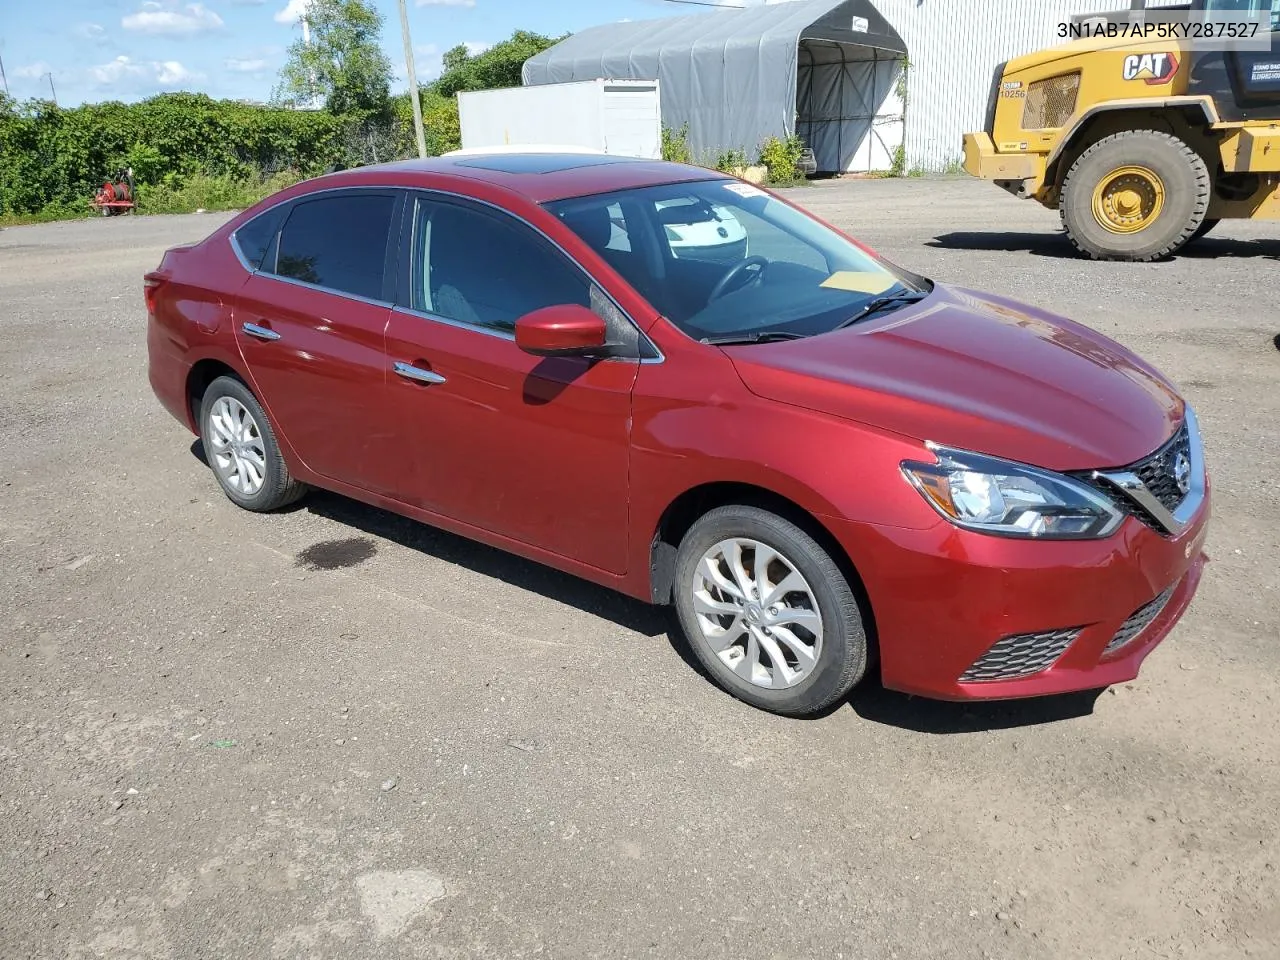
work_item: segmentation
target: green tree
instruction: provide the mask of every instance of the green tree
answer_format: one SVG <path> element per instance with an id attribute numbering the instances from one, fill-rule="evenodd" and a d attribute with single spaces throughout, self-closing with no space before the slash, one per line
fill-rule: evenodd
<path id="1" fill-rule="evenodd" d="M 289 49 L 288 59 L 281 72 L 277 98 L 287 103 L 309 103 L 322 96 L 326 109 L 334 114 L 367 113 L 387 114 L 389 110 L 389 80 L 392 66 L 379 45 L 383 18 L 369 0 L 310 0 L 305 15 L 310 34 L 310 43 L 295 41 Z"/>
<path id="2" fill-rule="evenodd" d="M 471 55 L 465 45 L 456 46 L 443 53 L 443 73 L 434 85 L 437 92 L 447 97 L 453 96 L 459 91 L 479 90 L 520 86 L 522 82 L 521 71 L 525 61 L 565 38 L 553 38 L 523 30 L 516 30 L 511 37 L 478 54 Z"/>

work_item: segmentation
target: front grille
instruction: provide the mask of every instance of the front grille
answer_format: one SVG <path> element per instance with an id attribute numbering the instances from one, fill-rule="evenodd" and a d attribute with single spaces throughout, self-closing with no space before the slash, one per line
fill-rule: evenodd
<path id="1" fill-rule="evenodd" d="M 1108 656 L 1118 651 L 1135 639 L 1157 618 L 1172 597 L 1175 587 L 1170 587 L 1158 596 L 1134 612 L 1122 625 L 1104 649 L 1103 656 Z"/>
<path id="2" fill-rule="evenodd" d="M 1175 474 L 1175 466 L 1179 453 L 1190 461 L 1190 439 L 1185 421 L 1169 442 L 1154 454 L 1129 468 L 1139 476 L 1148 489 L 1168 510 L 1173 511 L 1180 505 L 1186 495 L 1179 489 Z"/>
<path id="3" fill-rule="evenodd" d="M 1179 488 L 1176 478 L 1175 466 L 1180 454 L 1190 462 L 1191 444 L 1188 426 L 1185 420 L 1172 437 L 1153 454 L 1119 470 L 1135 474 L 1159 502 L 1171 512 L 1178 508 L 1186 496 Z M 1127 514 L 1135 517 L 1145 524 L 1163 534 L 1168 533 L 1147 509 L 1106 480 L 1093 477 L 1091 473 L 1080 473 L 1074 475 L 1105 495 L 1114 505 Z"/>
<path id="4" fill-rule="evenodd" d="M 961 675 L 960 682 L 983 682 L 1016 679 L 1033 675 L 1046 669 L 1056 662 L 1081 633 L 1080 627 L 1050 631 L 1007 636 L 997 642 Z"/>
<path id="5" fill-rule="evenodd" d="M 1079 73 L 1075 73 L 1032 82 L 1027 88 L 1022 123 L 1022 129 L 1035 130 L 1061 127 L 1072 114 L 1075 108 L 1080 77 Z"/>

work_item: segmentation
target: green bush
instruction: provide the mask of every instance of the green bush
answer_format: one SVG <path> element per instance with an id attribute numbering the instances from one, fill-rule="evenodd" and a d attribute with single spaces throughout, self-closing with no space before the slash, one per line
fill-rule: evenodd
<path id="1" fill-rule="evenodd" d="M 148 214 L 183 213 L 202 209 L 211 211 L 243 209 L 274 193 L 303 179 L 297 171 L 285 170 L 264 178 L 254 177 L 239 179 L 226 175 L 194 174 L 180 186 L 159 185 L 155 186 L 139 185 L 137 198 L 138 212 Z"/>
<path id="2" fill-rule="evenodd" d="M 718 156 L 715 163 L 715 169 L 722 172 L 733 173 L 748 166 L 748 158 L 745 150 L 738 148 L 725 151 Z"/>
<path id="3" fill-rule="evenodd" d="M 776 184 L 792 183 L 801 179 L 800 164 L 804 149 L 803 141 L 797 136 L 792 135 L 784 140 L 777 137 L 771 137 L 765 140 L 760 148 L 759 163 L 767 168 L 769 182 Z"/>
<path id="4" fill-rule="evenodd" d="M 902 177 L 906 171 L 907 167 L 907 158 L 905 145 L 899 144 L 893 151 L 891 166 L 888 174 L 893 177 Z"/>
<path id="5" fill-rule="evenodd" d="M 176 190 L 197 174 L 232 181 L 260 180 L 282 170 L 294 170 L 303 175 L 316 175 L 340 160 L 348 121 L 320 111 L 297 111 L 213 100 L 201 94 L 165 94 L 136 104 L 106 103 L 63 109 L 44 101 L 18 102 L 0 95 L 0 215 L 33 215 L 50 208 L 85 212 L 96 189 L 119 169 L 132 165 L 136 182 L 144 189 L 164 186 Z"/>
<path id="6" fill-rule="evenodd" d="M 204 94 L 168 93 L 133 104 L 113 102 L 64 109 L 44 100 L 17 101 L 0 92 L 0 222 L 10 223 L 90 215 L 89 203 L 99 186 L 121 169 L 131 166 L 143 212 L 179 212 L 201 208 L 212 210 L 244 206 L 287 183 L 333 170 L 417 156 L 411 106 L 407 93 L 391 99 L 390 109 L 353 110 L 343 113 L 214 100 Z M 428 154 L 437 155 L 461 147 L 456 90 L 518 84 L 523 60 L 553 43 L 553 39 L 519 30 L 510 39 L 475 57 L 458 47 L 446 54 L 446 75 L 420 92 Z M 686 127 L 678 137 L 689 162 Z"/>
<path id="7" fill-rule="evenodd" d="M 677 129 L 664 126 L 661 133 L 662 159 L 668 161 L 689 164 L 693 163 L 692 151 L 688 143 L 689 126 L 687 122 Z"/>
<path id="8" fill-rule="evenodd" d="M 564 39 L 567 35 L 554 38 L 523 30 L 516 30 L 510 37 L 477 54 L 471 54 L 465 45 L 454 46 L 443 54 L 443 72 L 433 85 L 435 91 L 446 97 L 453 97 L 459 91 L 467 91 L 521 86 L 524 62 Z"/>

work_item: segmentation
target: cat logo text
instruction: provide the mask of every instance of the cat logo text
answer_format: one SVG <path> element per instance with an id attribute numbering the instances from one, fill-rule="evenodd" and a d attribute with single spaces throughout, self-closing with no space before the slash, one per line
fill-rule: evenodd
<path id="1" fill-rule="evenodd" d="M 1123 79 L 1127 81 L 1142 79 L 1149 85 L 1165 84 L 1177 73 L 1178 61 L 1174 53 L 1149 53 L 1147 54 L 1133 54 L 1126 57 L 1123 63 Z"/>

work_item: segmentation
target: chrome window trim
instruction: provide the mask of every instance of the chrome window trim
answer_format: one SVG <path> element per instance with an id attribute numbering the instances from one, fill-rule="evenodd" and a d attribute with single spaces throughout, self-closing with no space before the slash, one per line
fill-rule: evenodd
<path id="1" fill-rule="evenodd" d="M 391 304 L 392 310 L 406 315 L 439 323 L 453 327 L 484 334 L 497 338 L 514 342 L 514 332 L 490 325 L 476 324 L 451 318 L 399 304 Z"/>
<path id="2" fill-rule="evenodd" d="M 492 202 L 476 197 L 435 188 L 415 186 L 402 188 L 412 194 L 423 194 L 457 200 L 486 207 L 527 227 L 557 250 L 587 281 L 589 285 L 598 288 L 635 330 L 640 341 L 647 343 L 657 356 L 651 357 L 624 357 L 602 358 L 607 359 L 636 361 L 640 363 L 661 363 L 665 361 L 665 355 L 658 346 L 636 322 L 629 312 L 622 307 L 614 296 L 567 250 L 538 226 L 519 214 Z M 499 328 L 452 320 L 397 304 L 396 309 L 401 309 L 413 315 L 443 322 L 466 329 L 492 333 L 505 339 L 514 339 L 514 334 L 503 331 Z"/>
<path id="3" fill-rule="evenodd" d="M 250 264 L 243 255 L 237 240 L 237 235 L 239 231 L 239 227 L 229 235 L 228 240 L 231 247 L 237 259 L 248 274 L 251 275 L 260 272 Z M 247 223 L 252 222 L 256 217 L 246 222 Z"/>
<path id="4" fill-rule="evenodd" d="M 388 301 L 370 298 L 334 288 L 311 283 L 294 278 L 281 276 L 277 274 L 260 271 L 255 272 L 266 279 L 293 285 L 354 301 L 380 307 L 390 308 L 395 306 L 392 302 Z"/>
<path id="5" fill-rule="evenodd" d="M 1176 535 L 1184 531 L 1200 510 L 1206 498 L 1206 473 L 1202 438 L 1195 413 L 1190 404 L 1184 404 L 1184 415 L 1188 433 L 1191 474 L 1188 492 L 1175 510 L 1170 511 L 1156 498 L 1134 472 L 1126 470 L 1094 471 L 1091 475 L 1093 479 L 1107 482 L 1149 512 L 1169 535 Z"/>

